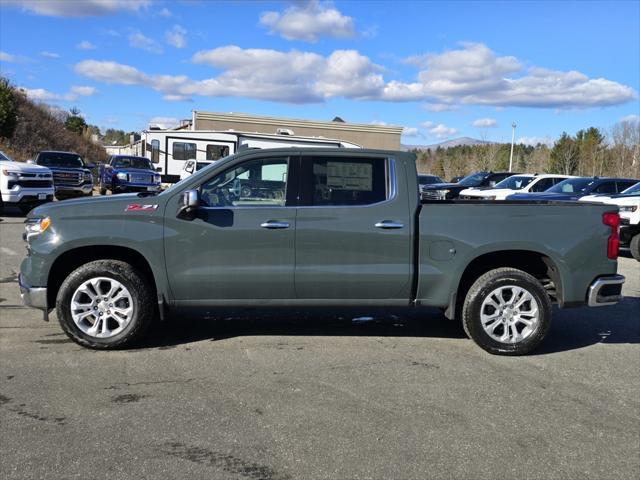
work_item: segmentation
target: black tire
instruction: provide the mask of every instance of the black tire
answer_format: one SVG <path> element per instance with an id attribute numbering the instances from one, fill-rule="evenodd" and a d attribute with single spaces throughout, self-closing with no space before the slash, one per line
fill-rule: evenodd
<path id="1" fill-rule="evenodd" d="M 631 239 L 630 244 L 630 251 L 633 258 L 640 262 L 640 233 L 638 233 Z"/>
<path id="2" fill-rule="evenodd" d="M 26 215 L 34 208 L 38 205 L 30 204 L 19 204 L 18 207 L 23 214 Z"/>
<path id="3" fill-rule="evenodd" d="M 491 354 L 512 355 L 525 355 L 534 350 L 543 340 L 550 326 L 551 318 L 551 305 L 550 298 L 541 284 L 535 277 L 523 271 L 512 268 L 498 268 L 485 273 L 476 280 L 468 291 L 462 307 L 462 321 L 465 332 L 480 347 Z M 538 305 L 538 324 L 534 331 L 522 340 L 515 343 L 507 343 L 493 339 L 483 328 L 480 315 L 483 302 L 494 290 L 503 286 L 516 286 L 522 288 L 532 295 Z"/>
<path id="4" fill-rule="evenodd" d="M 98 260 L 86 264 L 73 271 L 63 282 L 57 295 L 56 304 L 56 312 L 60 325 L 69 338 L 82 346 L 94 349 L 114 349 L 128 346 L 139 340 L 156 315 L 157 309 L 157 303 L 154 298 L 154 289 L 149 280 L 139 273 L 137 269 L 125 262 L 117 260 Z M 131 294 L 133 302 L 133 315 L 128 325 L 120 332 L 112 337 L 104 338 L 97 338 L 83 332 L 75 323 L 72 318 L 70 305 L 73 294 L 80 285 L 90 279 L 97 277 L 106 277 L 115 279 L 126 287 Z"/>

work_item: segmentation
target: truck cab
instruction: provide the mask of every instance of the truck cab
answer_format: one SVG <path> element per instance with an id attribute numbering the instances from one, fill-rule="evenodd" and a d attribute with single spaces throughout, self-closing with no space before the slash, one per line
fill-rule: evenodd
<path id="1" fill-rule="evenodd" d="M 131 192 L 159 192 L 161 188 L 161 177 L 148 158 L 144 157 L 125 155 L 112 155 L 106 165 L 100 165 L 99 174 L 99 190 L 101 195 L 105 195 L 109 189 L 113 194 Z"/>

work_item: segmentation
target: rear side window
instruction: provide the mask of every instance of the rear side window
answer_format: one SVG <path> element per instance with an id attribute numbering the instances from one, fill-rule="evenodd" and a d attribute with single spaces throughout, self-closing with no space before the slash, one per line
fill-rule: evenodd
<path id="1" fill-rule="evenodd" d="M 610 181 L 612 182 L 605 182 L 600 185 L 594 189 L 595 194 L 596 193 L 616 193 L 616 185 L 614 181 Z"/>
<path id="2" fill-rule="evenodd" d="M 196 143 L 173 142 L 173 148 L 172 155 L 175 160 L 183 160 L 196 159 Z"/>
<path id="3" fill-rule="evenodd" d="M 304 206 L 348 206 L 367 205 L 377 203 L 387 199 L 387 161 L 381 158 L 337 157 L 303 157 L 300 193 L 300 204 Z"/>
<path id="4" fill-rule="evenodd" d="M 628 181 L 617 181 L 617 192 L 621 192 L 634 185 L 638 182 L 634 180 L 630 180 Z"/>
<path id="5" fill-rule="evenodd" d="M 214 161 L 225 157 L 229 155 L 229 146 L 209 144 L 206 147 L 206 160 Z"/>

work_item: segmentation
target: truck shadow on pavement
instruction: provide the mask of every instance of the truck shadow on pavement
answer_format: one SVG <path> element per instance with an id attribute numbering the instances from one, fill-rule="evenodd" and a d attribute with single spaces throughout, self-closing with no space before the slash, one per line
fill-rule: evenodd
<path id="1" fill-rule="evenodd" d="M 265 312 L 256 310 L 236 311 L 220 311 L 205 318 L 193 316 L 172 316 L 164 322 L 159 322 L 137 348 L 158 348 L 165 349 L 184 344 L 206 340 L 216 341 L 245 336 L 342 336 L 438 338 L 463 340 L 467 338 L 460 323 L 447 320 L 438 309 L 421 309 L 410 311 L 399 309 L 359 310 L 324 309 L 315 311 L 269 310 Z M 617 306 L 599 308 L 555 309 L 550 330 L 544 342 L 533 354 L 537 355 L 554 353 L 582 348 L 600 343 L 607 344 L 640 344 L 640 298 L 628 297 Z"/>

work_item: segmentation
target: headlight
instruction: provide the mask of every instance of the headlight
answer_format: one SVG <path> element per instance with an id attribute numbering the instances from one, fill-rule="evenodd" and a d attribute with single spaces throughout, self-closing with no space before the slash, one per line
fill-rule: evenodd
<path id="1" fill-rule="evenodd" d="M 447 194 L 451 191 L 448 189 L 441 189 L 443 190 L 438 190 L 436 191 L 438 195 L 441 199 L 446 199 Z"/>
<path id="2" fill-rule="evenodd" d="M 161 175 L 159 174 L 154 174 L 153 178 L 153 182 L 158 184 L 161 183 Z"/>
<path id="3" fill-rule="evenodd" d="M 24 239 L 27 241 L 33 236 L 39 235 L 45 231 L 50 226 L 51 222 L 50 217 L 46 217 L 42 218 L 30 218 L 25 221 L 25 234 Z"/>
<path id="4" fill-rule="evenodd" d="M 620 212 L 635 212 L 638 208 L 638 206 L 621 206 L 619 209 Z"/>
<path id="5" fill-rule="evenodd" d="M 16 178 L 19 177 L 20 173 L 20 172 L 3 169 L 2 172 L 5 176 L 10 177 Z"/>
<path id="6" fill-rule="evenodd" d="M 116 175 L 119 180 L 127 181 L 128 179 L 128 174 L 124 173 L 117 173 L 117 175 Z"/>

